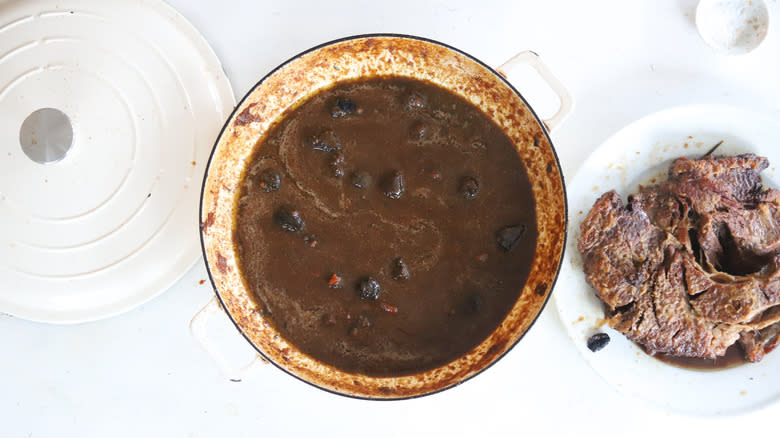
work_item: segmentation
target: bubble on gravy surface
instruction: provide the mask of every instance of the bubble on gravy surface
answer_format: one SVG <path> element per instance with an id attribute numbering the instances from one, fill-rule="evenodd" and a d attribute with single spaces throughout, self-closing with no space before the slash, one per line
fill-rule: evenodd
<path id="1" fill-rule="evenodd" d="M 470 103 L 432 84 L 395 77 L 343 83 L 317 94 L 290 112 L 259 142 L 241 186 L 236 221 L 237 250 L 241 272 L 264 317 L 291 343 L 312 357 L 342 370 L 376 376 L 408 375 L 438 367 L 462 356 L 481 342 L 499 325 L 519 296 L 529 273 L 536 243 L 535 210 L 529 181 L 515 146 L 495 124 Z M 522 226 L 524 232 L 511 234 L 512 242 L 501 241 L 500 229 Z M 407 267 L 403 275 L 392 275 L 398 259 Z M 470 184 L 464 193 L 464 177 Z"/>

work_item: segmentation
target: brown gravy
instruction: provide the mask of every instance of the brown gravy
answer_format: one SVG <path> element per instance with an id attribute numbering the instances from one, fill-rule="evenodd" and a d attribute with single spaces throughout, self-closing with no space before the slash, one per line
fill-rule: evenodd
<path id="1" fill-rule="evenodd" d="M 747 363 L 744 348 L 738 343 L 736 343 L 728 348 L 723 356 L 717 357 L 713 359 L 705 358 L 676 356 L 662 353 L 658 353 L 651 356 L 656 359 L 668 364 L 681 368 L 690 369 L 700 371 L 714 371 L 731 368 Z"/>
<path id="2" fill-rule="evenodd" d="M 241 184 L 235 230 L 240 271 L 260 310 L 285 339 L 315 359 L 346 371 L 375 376 L 408 375 L 442 366 L 466 353 L 481 342 L 498 326 L 516 301 L 528 277 L 537 237 L 535 211 L 529 180 L 515 146 L 497 126 L 473 105 L 436 85 L 400 78 L 376 78 L 340 84 L 318 93 L 287 114 L 258 145 Z"/>

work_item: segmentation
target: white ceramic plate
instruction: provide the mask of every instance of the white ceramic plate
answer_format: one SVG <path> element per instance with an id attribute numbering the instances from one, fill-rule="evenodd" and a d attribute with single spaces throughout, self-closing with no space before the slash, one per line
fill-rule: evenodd
<path id="1" fill-rule="evenodd" d="M 576 347 L 598 374 L 619 391 L 645 399 L 673 412 L 702 415 L 725 415 L 739 413 L 768 405 L 780 397 L 780 351 L 771 352 L 759 363 L 742 365 L 728 369 L 712 371 L 695 371 L 669 365 L 651 357 L 619 333 L 600 323 L 604 310 L 591 288 L 585 281 L 577 246 L 580 224 L 597 198 L 603 193 L 614 188 L 625 200 L 627 195 L 637 190 L 639 184 L 647 184 L 664 179 L 669 163 L 679 156 L 700 157 L 720 140 L 724 141 L 716 153 L 729 154 L 751 152 L 768 157 L 771 165 L 762 175 L 765 186 L 778 187 L 776 166 L 780 166 L 780 122 L 757 113 L 727 106 L 697 105 L 669 109 L 648 116 L 624 128 L 601 145 L 584 163 L 572 181 L 567 182 L 570 222 L 566 252 L 554 295 L 561 319 Z M 600 331 L 608 333 L 612 341 L 603 349 L 595 353 L 587 349 L 586 341 L 589 336 Z"/>
<path id="2" fill-rule="evenodd" d="M 0 311 L 31 320 L 64 323 L 81 322 L 108 317 L 136 307 L 169 288 L 200 256 L 197 213 L 202 175 L 216 135 L 235 104 L 232 90 L 216 56 L 202 37 L 181 15 L 159 0 L 70 0 L 25 0 L 0 4 L 0 224 Z M 29 159 L 20 145 L 26 141 L 20 131 L 29 114 L 43 108 L 55 108 L 68 115 L 72 129 L 72 146 L 62 159 L 44 164 Z M 38 127 L 27 134 L 34 146 L 52 145 Z"/>

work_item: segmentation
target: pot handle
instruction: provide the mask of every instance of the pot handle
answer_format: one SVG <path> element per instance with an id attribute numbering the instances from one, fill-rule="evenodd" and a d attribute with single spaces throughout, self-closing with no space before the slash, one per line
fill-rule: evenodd
<path id="1" fill-rule="evenodd" d="M 523 51 L 514 56 L 497 68 L 498 72 L 508 79 L 508 75 L 512 70 L 521 65 L 526 65 L 532 67 L 548 85 L 559 98 L 559 107 L 556 113 L 548 119 L 543 120 L 549 131 L 556 129 L 569 115 L 572 111 L 574 106 L 574 101 L 571 94 L 562 83 L 549 69 L 541 60 L 538 54 L 532 51 Z"/>
<path id="2" fill-rule="evenodd" d="M 215 296 L 199 311 L 195 315 L 190 323 L 190 330 L 193 337 L 200 345 L 215 363 L 221 373 L 232 382 L 240 382 L 251 369 L 259 365 L 268 363 L 260 354 L 256 354 L 255 358 L 247 364 L 239 368 L 232 366 L 218 347 L 211 339 L 208 335 L 206 329 L 210 320 L 218 313 L 224 313 L 221 305 L 216 296 Z"/>

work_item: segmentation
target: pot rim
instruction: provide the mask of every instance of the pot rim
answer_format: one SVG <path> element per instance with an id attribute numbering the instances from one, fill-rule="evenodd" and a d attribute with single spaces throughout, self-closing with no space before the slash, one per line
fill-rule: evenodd
<path id="1" fill-rule="evenodd" d="M 433 395 L 458 386 L 472 379 L 491 367 L 509 353 L 525 336 L 529 332 L 545 309 L 554 290 L 560 273 L 567 244 L 569 220 L 568 209 L 568 201 L 565 180 L 558 155 L 549 134 L 548 127 L 536 113 L 533 108 L 523 96 L 508 80 L 505 76 L 492 67 L 475 57 L 450 45 L 429 38 L 405 34 L 389 33 L 369 33 L 342 37 L 322 43 L 298 53 L 279 64 L 252 86 L 240 100 L 227 118 L 215 141 L 206 164 L 201 188 L 198 218 L 200 224 L 203 213 L 203 203 L 208 176 L 216 149 L 231 121 L 249 96 L 270 77 L 287 65 L 305 55 L 331 45 L 347 41 L 368 38 L 395 38 L 416 40 L 438 45 L 462 55 L 483 67 L 497 77 L 515 94 L 520 98 L 541 128 L 548 142 L 560 175 L 563 197 L 563 240 L 560 258 L 547 295 L 539 310 L 523 333 L 504 352 L 489 363 L 469 376 L 456 383 L 424 393 L 393 398 L 373 397 L 343 393 L 311 382 L 293 373 L 270 358 L 252 342 L 227 308 L 213 278 L 211 267 L 208 262 L 202 226 L 198 228 L 202 255 L 209 280 L 221 307 L 236 329 L 263 359 L 285 373 L 304 383 L 332 394 L 353 399 L 377 401 L 396 401 L 413 399 Z"/>

